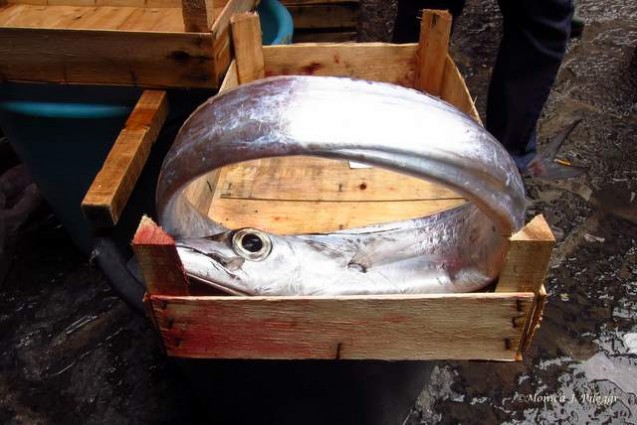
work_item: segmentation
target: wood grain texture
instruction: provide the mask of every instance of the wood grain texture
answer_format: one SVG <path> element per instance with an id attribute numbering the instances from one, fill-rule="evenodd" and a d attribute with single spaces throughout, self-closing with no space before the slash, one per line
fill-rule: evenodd
<path id="1" fill-rule="evenodd" d="M 397 201 L 353 202 L 262 200 L 215 198 L 212 203 L 209 215 L 216 221 L 229 228 L 253 227 L 273 233 L 284 234 L 327 232 L 426 216 L 464 204 L 463 199 L 449 199 L 422 201 Z"/>
<path id="2" fill-rule="evenodd" d="M 351 44 L 327 44 L 308 43 L 284 46 L 264 46 L 263 51 L 265 62 L 265 76 L 282 75 L 307 75 L 342 76 L 394 83 L 407 87 L 413 87 L 415 71 L 415 62 L 416 44 L 407 44 L 399 45 L 379 43 Z"/>
<path id="3" fill-rule="evenodd" d="M 491 294 L 404 295 L 351 297 L 178 297 L 151 295 L 153 309 L 168 355 L 189 358 L 300 359 L 384 359 L 388 360 L 477 359 L 514 361 L 522 336 L 523 326 L 513 327 L 512 322 L 522 324 L 533 302 L 533 294 Z"/>
<path id="4" fill-rule="evenodd" d="M 265 77 L 264 57 L 262 46 L 262 37 L 261 28 L 258 14 L 251 12 L 236 14 L 231 18 L 232 35 L 238 79 L 240 84 L 245 84 Z"/>
<path id="5" fill-rule="evenodd" d="M 300 29 L 335 28 L 356 28 L 358 24 L 359 14 L 359 8 L 357 3 L 352 4 L 344 3 L 342 4 L 330 4 L 308 5 L 296 6 L 298 5 L 288 5 L 287 7 L 293 18 L 295 30 Z"/>
<path id="6" fill-rule="evenodd" d="M 215 18 L 213 0 L 181 0 L 181 7 L 185 31 L 190 32 L 206 32 L 211 30 Z"/>
<path id="7" fill-rule="evenodd" d="M 330 31 L 295 30 L 292 41 L 295 43 L 336 43 L 355 42 L 358 35 L 356 31 L 342 31 L 340 30 Z"/>
<path id="8" fill-rule="evenodd" d="M 509 250 L 506 258 L 504 267 L 500 275 L 496 288 L 496 292 L 532 292 L 537 294 L 544 282 L 546 272 L 549 265 L 551 255 L 555 240 L 550 227 L 542 215 L 538 215 L 517 233 L 511 236 Z"/>
<path id="9" fill-rule="evenodd" d="M 106 6 L 127 7 L 125 6 L 152 8 L 170 8 L 181 9 L 181 0 L 6 0 L 7 4 L 39 5 L 56 6 Z"/>
<path id="10" fill-rule="evenodd" d="M 441 99 L 445 100 L 455 106 L 481 124 L 482 124 L 480 117 L 466 85 L 465 81 L 451 57 L 448 54 L 445 60 L 444 71 L 441 87 L 440 94 Z"/>
<path id="11" fill-rule="evenodd" d="M 136 257 L 149 294 L 178 295 L 188 295 L 190 291 L 187 278 L 177 252 L 173 238 L 165 232 L 145 215 L 142 219 L 132 242 L 132 247 Z"/>
<path id="12" fill-rule="evenodd" d="M 522 360 L 523 354 L 528 350 L 535 335 L 540 326 L 543 316 L 544 309 L 547 298 L 547 293 L 543 284 L 536 295 L 535 302 L 526 322 L 526 327 L 524 331 L 524 337 L 522 341 L 518 355 L 518 360 Z"/>
<path id="13" fill-rule="evenodd" d="M 122 213 L 147 160 L 152 146 L 157 138 L 168 113 L 168 104 L 165 92 L 146 90 L 142 95 L 129 117 L 124 128 L 120 133 L 88 191 L 81 205 L 82 210 L 88 219 L 97 227 L 112 227 L 116 225 Z"/>
<path id="14" fill-rule="evenodd" d="M 460 205 L 465 202 L 458 194 L 442 186 L 379 168 L 350 169 L 349 162 L 300 156 L 296 157 L 272 158 L 244 162 L 223 168 L 208 215 L 213 219 L 230 228 L 253 227 L 276 233 L 287 234 L 311 232 L 325 232 L 424 216 Z"/>
<path id="15" fill-rule="evenodd" d="M 415 86 L 418 89 L 436 96 L 440 95 L 446 56 L 447 58 L 448 47 L 451 29 L 451 15 L 447 11 L 431 10 L 423 10 L 421 25 L 421 32 L 418 47 Z"/>
<path id="16" fill-rule="evenodd" d="M 24 28 L 2 28 L 0 32 L 3 38 L 0 48 L 0 79 L 7 81 L 33 81 L 63 83 L 121 84 L 148 87 L 216 87 L 217 81 L 214 76 L 214 62 L 212 56 L 212 36 L 208 34 L 113 31 L 55 30 Z"/>
<path id="17" fill-rule="evenodd" d="M 0 27 L 15 28 L 57 29 L 114 30 L 127 30 L 145 32 L 184 32 L 184 27 L 180 8 L 153 8 L 141 6 L 85 6 L 57 5 L 37 6 L 25 4 L 16 4 L 0 8 Z"/>

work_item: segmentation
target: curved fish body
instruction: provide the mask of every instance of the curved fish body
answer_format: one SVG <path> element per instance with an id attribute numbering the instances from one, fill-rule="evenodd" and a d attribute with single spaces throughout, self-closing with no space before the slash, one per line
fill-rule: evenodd
<path id="1" fill-rule="evenodd" d="M 522 181 L 513 161 L 501 145 L 476 122 L 449 104 L 416 91 L 388 84 L 332 77 L 276 77 L 245 85 L 210 100 L 197 109 L 185 123 L 164 162 L 157 190 L 157 202 L 160 224 L 177 239 L 178 251 L 187 273 L 192 277 L 231 293 L 257 295 L 328 295 L 468 292 L 482 288 L 496 277 L 502 267 L 509 236 L 523 225 L 525 199 Z M 295 155 L 306 155 L 357 161 L 443 184 L 455 190 L 470 202 L 463 206 L 427 217 L 330 233 L 278 236 L 255 229 L 229 230 L 198 213 L 185 198 L 184 190 L 191 181 L 203 174 L 226 165 L 253 159 Z"/>

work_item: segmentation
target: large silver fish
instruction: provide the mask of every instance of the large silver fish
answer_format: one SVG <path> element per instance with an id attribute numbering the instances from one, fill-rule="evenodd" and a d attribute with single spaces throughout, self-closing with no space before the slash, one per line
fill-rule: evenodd
<path id="1" fill-rule="evenodd" d="M 198 108 L 184 124 L 164 162 L 157 190 L 157 202 L 160 224 L 178 240 L 178 251 L 188 275 L 233 294 L 268 295 L 328 295 L 467 292 L 482 288 L 497 276 L 502 266 L 510 235 L 523 225 L 525 203 L 523 183 L 515 165 L 505 149 L 481 126 L 454 107 L 436 98 L 395 85 L 343 78 L 290 76 L 264 79 L 241 87 L 211 99 Z M 329 233 L 280 236 L 253 229 L 229 230 L 199 213 L 185 198 L 184 189 L 194 178 L 226 165 L 253 159 L 293 155 L 305 155 L 356 161 L 443 184 L 455 190 L 470 202 L 459 207 L 427 217 Z"/>

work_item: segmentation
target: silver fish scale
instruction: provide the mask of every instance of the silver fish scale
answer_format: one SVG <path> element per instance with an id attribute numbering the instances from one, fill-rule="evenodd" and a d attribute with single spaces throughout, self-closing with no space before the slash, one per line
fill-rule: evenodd
<path id="1" fill-rule="evenodd" d="M 509 154 L 483 127 L 451 105 L 420 92 L 389 84 L 334 77 L 287 76 L 259 80 L 213 98 L 199 107 L 184 124 L 164 162 L 158 184 L 156 198 L 160 224 L 178 240 L 178 251 L 188 275 L 232 294 L 267 295 L 332 295 L 467 292 L 482 288 L 494 279 L 502 268 L 509 236 L 523 225 L 525 200 L 522 180 Z M 329 233 L 280 236 L 256 230 L 229 230 L 197 212 L 185 198 L 184 189 L 196 178 L 215 169 L 234 163 L 256 159 L 293 155 L 305 155 L 356 161 L 442 184 L 456 191 L 471 203 L 427 217 Z"/>

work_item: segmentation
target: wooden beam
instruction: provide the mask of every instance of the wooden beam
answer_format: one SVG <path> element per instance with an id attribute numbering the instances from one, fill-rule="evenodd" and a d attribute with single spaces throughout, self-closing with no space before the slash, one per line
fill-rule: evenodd
<path id="1" fill-rule="evenodd" d="M 147 160 L 152 146 L 157 138 L 168 113 L 168 106 L 165 92 L 147 90 L 142 95 L 129 117 L 124 128 L 120 133 L 88 191 L 81 205 L 82 210 L 88 219 L 97 227 L 111 227 L 116 225 L 124 209 Z"/>
<path id="2" fill-rule="evenodd" d="M 179 297 L 151 295 L 153 309 L 168 355 L 189 358 L 280 359 L 376 359 L 397 360 L 476 359 L 513 361 L 516 357 L 526 317 L 534 299 L 534 293 L 509 294 L 478 293 L 474 294 L 400 295 L 333 297 Z"/>
<path id="3" fill-rule="evenodd" d="M 182 0 L 181 3 L 185 32 L 206 32 L 211 30 L 215 19 L 214 12 L 213 0 Z"/>
<path id="4" fill-rule="evenodd" d="M 517 233 L 511 236 L 509 250 L 506 257 L 504 267 L 500 275 L 496 288 L 496 292 L 532 292 L 537 294 L 542 286 L 549 265 L 551 253 L 555 242 L 551 229 L 542 215 L 538 215 Z"/>
<path id="5" fill-rule="evenodd" d="M 526 327 L 524 333 L 524 337 L 520 345 L 518 356 L 518 360 L 522 360 L 522 356 L 528 349 L 536 333 L 540 326 L 543 317 L 543 313 L 547 297 L 547 293 L 543 284 L 536 295 L 536 299 L 532 308 L 526 321 Z"/>
<path id="6" fill-rule="evenodd" d="M 177 252 L 174 239 L 148 217 L 144 216 L 139 226 L 132 242 L 132 247 L 139 264 L 149 294 L 180 295 L 188 295 L 190 291 L 187 278 Z M 153 309 L 158 307 L 154 305 Z"/>
<path id="7" fill-rule="evenodd" d="M 452 59 L 448 54 L 445 61 L 443 77 L 440 94 L 441 99 L 450 103 L 471 117 L 479 123 L 482 124 L 480 117 L 466 85 L 466 83 Z"/>
<path id="8" fill-rule="evenodd" d="M 287 7 L 293 18 L 295 30 L 300 29 L 335 28 L 356 28 L 358 24 L 359 14 L 359 4 L 342 4 L 303 5 L 289 5 Z"/>
<path id="9" fill-rule="evenodd" d="M 435 96 L 440 96 L 443 73 L 448 50 L 452 19 L 451 14 L 446 11 L 425 9 L 422 16 L 420 39 L 418 47 L 415 86 L 419 90 L 424 91 Z"/>
<path id="10" fill-rule="evenodd" d="M 202 87 L 213 88 L 217 86 L 211 34 L 81 30 L 18 28 L 1 28 L 2 40 L 0 44 L 0 81 L 30 81 L 64 83 L 117 84 L 152 87 Z"/>
<path id="11" fill-rule="evenodd" d="M 327 44 L 308 43 L 295 45 L 277 46 L 264 46 L 263 51 L 265 62 L 265 76 L 282 75 L 311 75 L 344 76 L 393 83 L 408 87 L 413 87 L 415 71 L 415 64 L 416 44 L 405 44 L 401 45 L 378 43 L 350 44 Z"/>
<path id="12" fill-rule="evenodd" d="M 262 37 L 261 28 L 258 15 L 255 13 L 243 13 L 234 15 L 231 19 L 232 35 L 238 78 L 240 84 L 245 84 L 258 79 L 264 78 L 265 74 L 264 67 L 264 58 L 262 46 Z"/>

